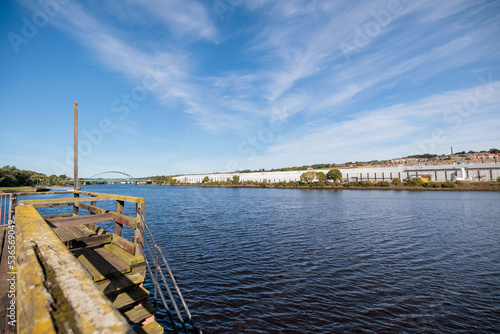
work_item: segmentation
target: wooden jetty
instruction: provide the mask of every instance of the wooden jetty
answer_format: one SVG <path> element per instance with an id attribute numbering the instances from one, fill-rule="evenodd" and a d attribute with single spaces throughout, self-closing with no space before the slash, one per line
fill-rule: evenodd
<path id="1" fill-rule="evenodd" d="M 160 247 L 156 244 L 152 233 L 145 220 L 145 199 L 141 198 L 80 191 L 78 185 L 78 102 L 74 102 L 74 191 L 23 193 L 19 192 L 9 196 L 8 221 L 0 219 L 6 227 L 0 227 L 0 331 L 4 333 L 27 333 L 31 334 L 72 333 L 86 334 L 95 333 L 122 333 L 159 334 L 165 331 L 155 319 L 156 309 L 148 302 L 151 293 L 143 287 L 147 272 L 154 287 L 153 303 L 156 307 L 158 296 L 170 321 L 169 333 L 202 334 L 201 330 L 193 323 L 191 315 Z M 48 215 L 41 215 L 38 208 L 69 207 L 73 211 Z M 60 198 L 49 198 L 18 201 L 17 196 L 28 195 L 67 195 Z M 114 211 L 99 207 L 98 202 L 113 202 Z M 97 224 L 108 223 L 115 227 L 113 232 L 107 231 Z M 132 206 L 134 214 L 130 216 L 126 215 L 126 207 Z M 15 225 L 10 219 L 13 207 L 15 210 Z M 129 240 L 124 235 L 124 229 L 131 229 Z M 0 214 L 3 207 L 0 202 Z"/>
<path id="2" fill-rule="evenodd" d="M 150 265 L 146 257 L 143 247 L 145 241 L 144 198 L 123 196 L 80 191 L 40 193 L 41 194 L 69 194 L 73 197 L 26 200 L 20 200 L 15 208 L 16 264 L 15 272 L 16 288 L 15 304 L 17 309 L 16 326 L 9 326 L 6 316 L 6 307 L 0 307 L 1 327 L 5 332 L 34 333 L 163 333 L 164 329 L 155 319 L 156 308 L 149 303 L 150 293 L 143 286 L 148 268 L 151 278 L 157 277 L 161 266 L 156 253 L 156 262 Z M 38 208 L 72 206 L 74 212 L 41 216 Z M 8 305 L 6 279 L 9 274 L 4 269 L 0 289 L 3 305 Z M 181 323 L 184 332 L 202 333 L 200 331 L 187 331 L 183 318 L 173 320 L 165 298 L 161 295 L 176 334 L 176 323 Z M 114 201 L 114 211 L 99 207 L 98 202 Z M 106 222 L 114 225 L 114 232 L 109 232 L 97 225 Z M 126 206 L 133 206 L 134 216 L 124 214 Z M 131 229 L 130 240 L 123 236 L 124 229 Z M 5 267 L 4 250 L 1 256 L 0 269 Z M 4 227 L 0 232 L 0 236 L 6 236 L 7 231 Z M 159 284 L 155 281 L 155 299 Z M 177 315 L 181 316 L 179 309 L 174 305 Z M 191 315 L 186 308 L 189 319 Z M 175 287 L 180 294 L 174 279 Z"/>

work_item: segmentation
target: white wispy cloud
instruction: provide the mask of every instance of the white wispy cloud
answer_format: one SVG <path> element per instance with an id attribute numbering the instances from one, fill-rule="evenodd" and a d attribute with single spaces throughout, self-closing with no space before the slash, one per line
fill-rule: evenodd
<path id="1" fill-rule="evenodd" d="M 217 32 L 215 26 L 209 17 L 207 8 L 196 1 L 190 0 L 151 0 L 146 2 L 137 0 L 130 0 L 127 2 L 143 6 L 147 9 L 149 14 L 161 20 L 168 27 L 169 31 L 180 36 L 190 35 L 209 40 L 215 40 L 217 36 Z"/>
<path id="2" fill-rule="evenodd" d="M 500 106 L 500 80 L 488 86 L 489 91 L 479 81 L 475 88 L 458 91 L 452 91 L 430 96 L 410 103 L 396 105 L 386 108 L 364 111 L 344 121 L 330 122 L 305 132 L 298 138 L 284 137 L 281 143 L 269 146 L 266 153 L 279 161 L 293 161 L 299 151 L 303 163 L 312 163 L 320 157 L 330 157 L 330 161 L 335 161 L 335 157 L 342 157 L 348 160 L 362 160 L 367 158 L 393 158 L 397 156 L 381 156 L 381 151 L 391 152 L 392 147 L 402 147 L 407 152 L 423 153 L 416 143 L 433 140 L 433 147 L 435 153 L 454 145 L 468 147 L 479 139 L 491 142 L 500 140 L 499 134 L 500 115 L 495 112 Z M 439 141 L 431 139 L 435 130 L 443 132 Z M 469 109 L 467 101 L 477 101 L 477 107 Z M 476 98 L 478 86 L 481 90 L 479 95 L 484 98 Z"/>
<path id="3" fill-rule="evenodd" d="M 248 45 L 246 52 L 261 59 L 261 67 L 256 73 L 250 74 L 244 70 L 207 77 L 199 76 L 194 67 L 189 65 L 192 55 L 181 49 L 156 47 L 154 52 L 147 52 L 134 47 L 120 34 L 101 23 L 85 7 L 77 5 L 64 7 L 63 12 L 69 25 L 64 28 L 79 38 L 82 43 L 90 47 L 108 67 L 123 73 L 133 80 L 139 81 L 147 74 L 145 68 L 158 64 L 169 78 L 155 92 L 157 97 L 168 104 L 176 100 L 202 127 L 215 131 L 240 128 L 255 118 L 264 117 L 263 112 L 284 104 L 297 112 L 309 110 L 329 112 L 331 108 L 348 102 L 363 91 L 371 90 L 373 96 L 383 82 L 396 81 L 406 74 L 426 64 L 446 60 L 443 65 L 426 72 L 430 77 L 453 67 L 462 66 L 477 59 L 479 52 L 468 51 L 460 57 L 449 57 L 472 47 L 480 32 L 475 32 L 433 47 L 440 34 L 433 38 L 425 35 L 430 49 L 412 51 L 405 39 L 397 37 L 390 49 L 361 50 L 361 56 L 352 63 L 345 62 L 340 43 L 351 40 L 366 22 L 375 22 L 374 13 L 387 12 L 389 3 L 381 1 L 349 6 L 341 2 L 261 1 L 246 5 L 252 10 L 265 9 L 267 14 L 257 27 L 262 31 Z M 206 8 L 194 0 L 188 3 L 177 1 L 143 3 L 135 0 L 129 0 L 131 8 L 139 8 L 164 23 L 168 31 L 183 35 L 193 35 L 202 39 L 215 40 L 217 33 L 214 23 L 210 21 Z M 433 3 L 433 16 L 426 18 L 426 22 L 435 22 L 470 7 L 470 3 L 462 2 L 452 7 Z M 418 4 L 402 1 L 397 15 L 402 16 L 412 13 L 427 14 L 430 1 Z M 305 104 L 302 99 L 294 107 L 288 104 L 300 94 L 297 87 L 315 101 Z M 390 23 L 371 40 L 380 39 L 394 31 Z M 123 5 L 119 17 L 130 14 L 130 9 L 123 14 Z M 314 83 L 308 83 L 306 79 L 314 77 Z M 381 75 L 380 68 L 387 68 Z M 425 75 L 417 74 L 423 80 Z"/>

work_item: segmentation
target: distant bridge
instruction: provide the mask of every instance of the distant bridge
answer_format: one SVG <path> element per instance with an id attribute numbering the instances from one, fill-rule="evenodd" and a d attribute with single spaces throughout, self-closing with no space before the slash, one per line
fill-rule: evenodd
<path id="1" fill-rule="evenodd" d="M 97 176 L 100 176 L 106 174 L 119 174 L 123 175 L 127 177 L 127 179 L 133 179 L 134 177 L 126 173 L 118 171 L 107 171 L 105 172 L 99 173 L 90 177 L 89 179 L 96 179 Z M 100 178 L 98 179 L 103 179 L 101 178 Z"/>
<path id="2" fill-rule="evenodd" d="M 105 171 L 107 172 L 102 172 L 94 175 L 89 178 L 83 179 L 79 179 L 79 182 L 103 182 L 107 183 L 128 182 L 134 182 L 132 183 L 141 182 L 151 182 L 151 180 L 142 179 L 136 178 L 129 174 L 123 172 L 117 171 Z M 107 174 L 119 174 L 125 176 L 124 178 L 106 178 L 101 176 L 106 175 Z M 72 179 L 69 183 L 73 183 Z"/>

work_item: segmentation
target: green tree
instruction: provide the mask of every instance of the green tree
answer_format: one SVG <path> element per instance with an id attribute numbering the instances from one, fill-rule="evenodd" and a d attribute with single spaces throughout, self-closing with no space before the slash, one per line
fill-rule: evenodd
<path id="1" fill-rule="evenodd" d="M 322 182 L 326 180 L 326 178 L 327 178 L 325 173 L 323 172 L 317 172 L 316 178 L 317 176 L 318 181 Z"/>
<path id="2" fill-rule="evenodd" d="M 234 175 L 232 181 L 235 185 L 236 184 L 240 183 L 240 176 L 238 175 Z"/>
<path id="3" fill-rule="evenodd" d="M 58 178 L 57 177 L 56 175 L 50 175 L 48 178 L 48 184 L 51 185 L 56 185 L 57 183 Z"/>
<path id="4" fill-rule="evenodd" d="M 209 177 L 207 176 L 205 176 L 202 181 L 202 183 L 208 183 L 209 181 Z"/>
<path id="5" fill-rule="evenodd" d="M 500 150 L 495 148 L 493 148 L 489 150 L 489 153 L 493 154 L 497 154 L 500 153 Z"/>
<path id="6" fill-rule="evenodd" d="M 331 169 L 327 174 L 327 178 L 334 181 L 335 182 L 341 182 L 342 180 L 342 174 L 340 170 L 338 169 Z"/>
<path id="7" fill-rule="evenodd" d="M 300 176 L 300 179 L 302 182 L 309 183 L 313 182 L 316 177 L 317 173 L 313 171 L 309 171 L 304 173 Z"/>

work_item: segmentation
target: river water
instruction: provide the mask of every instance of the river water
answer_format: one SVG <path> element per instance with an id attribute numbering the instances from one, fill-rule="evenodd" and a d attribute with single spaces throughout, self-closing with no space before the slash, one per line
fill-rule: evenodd
<path id="1" fill-rule="evenodd" d="M 86 186 L 85 190 L 142 197 L 146 197 L 146 218 L 166 256 L 195 319 L 207 333 L 500 333 L 500 192 L 395 191 L 266 189 L 249 189 L 115 185 L 111 186 Z"/>

